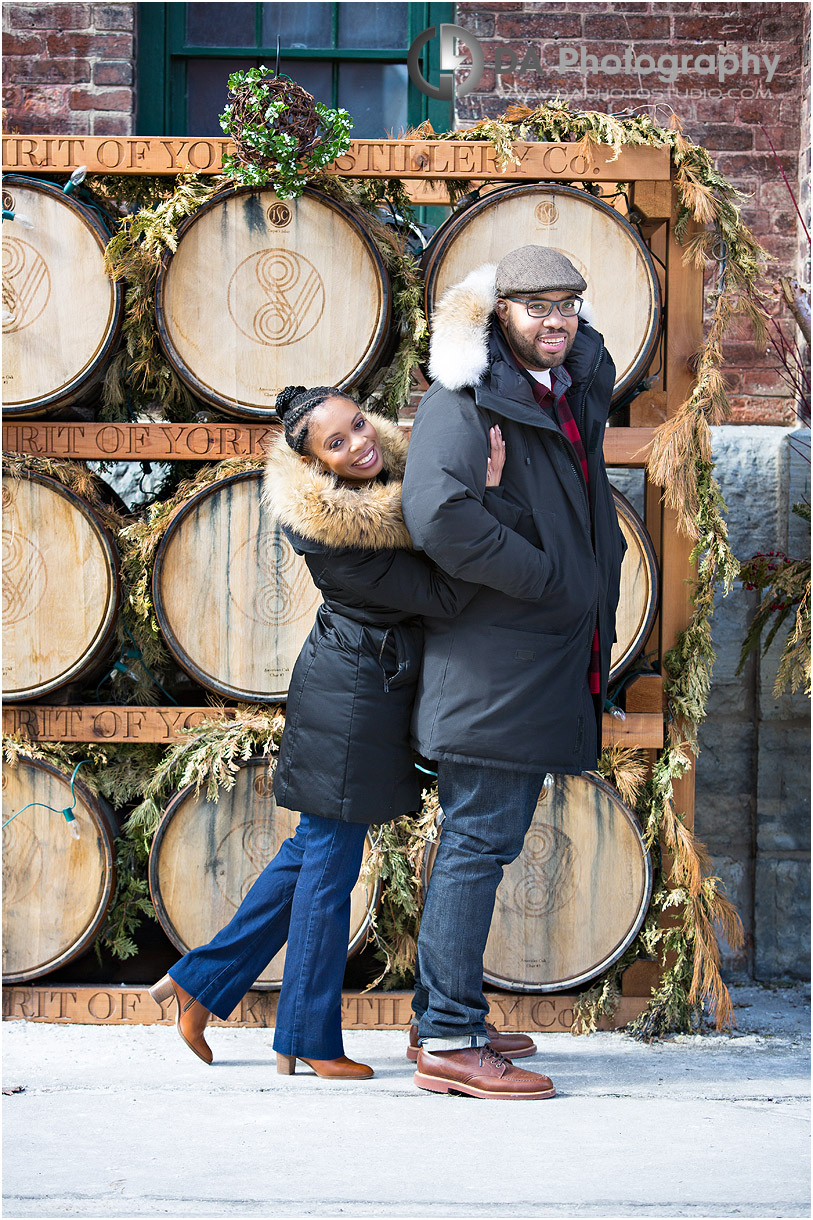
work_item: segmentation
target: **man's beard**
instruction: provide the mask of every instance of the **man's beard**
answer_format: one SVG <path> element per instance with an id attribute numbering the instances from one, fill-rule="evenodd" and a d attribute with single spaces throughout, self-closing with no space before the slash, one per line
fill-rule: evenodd
<path id="1" fill-rule="evenodd" d="M 547 369 L 557 367 L 563 363 L 573 344 L 575 337 L 564 330 L 553 332 L 548 329 L 547 333 L 554 334 L 564 334 L 566 341 L 560 351 L 554 354 L 546 354 L 537 346 L 533 339 L 529 338 L 515 327 L 510 314 L 503 324 L 508 341 L 514 353 L 524 366 L 535 369 Z"/>

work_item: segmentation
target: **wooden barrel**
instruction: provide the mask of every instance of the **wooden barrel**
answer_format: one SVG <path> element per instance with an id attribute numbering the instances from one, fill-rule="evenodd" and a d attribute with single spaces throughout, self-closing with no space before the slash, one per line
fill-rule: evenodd
<path id="1" fill-rule="evenodd" d="M 376 368 L 386 354 L 390 327 L 391 289 L 383 260 L 368 233 L 345 206 L 309 188 L 298 200 L 279 200 L 271 190 L 244 189 L 224 191 L 202 207 L 179 228 L 177 252 L 165 258 L 156 289 L 158 331 L 168 358 L 194 393 L 232 416 L 271 418 L 276 396 L 285 385 L 303 383 L 351 387 Z"/>
<path id="2" fill-rule="evenodd" d="M 471 270 L 485 263 L 496 263 L 511 250 L 532 244 L 552 247 L 568 257 L 589 285 L 583 297 L 592 309 L 592 323 L 602 335 L 616 366 L 617 375 L 613 398 L 617 400 L 639 382 L 655 354 L 659 336 L 661 303 L 659 283 L 652 259 L 637 230 L 614 208 L 583 190 L 548 183 L 512 186 L 487 194 L 443 224 L 431 241 L 424 257 L 426 311 L 430 322 L 435 305 L 446 288 L 461 281 Z"/>
<path id="3" fill-rule="evenodd" d="M 630 668 L 644 648 L 656 617 L 659 597 L 659 577 L 657 557 L 650 537 L 644 523 L 627 499 L 614 487 L 612 491 L 620 527 L 627 543 L 627 549 L 622 562 L 620 592 L 616 618 L 616 639 L 611 655 L 610 682 L 614 681 Z"/>
<path id="4" fill-rule="evenodd" d="M 217 481 L 191 498 L 173 517 L 156 555 L 153 577 L 153 595 L 158 621 L 168 646 L 180 665 L 203 685 L 222 695 L 252 701 L 272 701 L 286 697 L 292 667 L 315 619 L 321 599 L 303 560 L 297 556 L 278 526 L 270 522 L 261 500 L 262 473 L 256 470 Z"/>
<path id="5" fill-rule="evenodd" d="M 614 789 L 595 773 L 555 777 L 554 788 L 542 791 L 521 855 L 505 869 L 497 894 L 491 928 L 484 957 L 484 980 L 512 991 L 541 993 L 559 991 L 582 985 L 605 971 L 628 947 L 640 929 L 648 907 L 652 884 L 651 865 L 635 816 L 622 802 Z M 438 840 L 428 846 L 424 862 L 424 886 L 428 886 Z"/>
<path id="6" fill-rule="evenodd" d="M 109 807 L 77 778 L 74 783 L 76 803 L 72 811 L 80 834 L 76 840 L 60 810 L 72 805 L 69 776 L 43 761 L 21 760 L 15 765 L 5 767 L 2 779 L 4 822 L 23 809 L 3 830 L 3 982 L 16 983 L 38 978 L 75 959 L 91 946 L 103 922 L 115 891 L 115 822 Z M 41 803 L 24 809 L 32 800 Z M 57 813 L 41 806 L 50 805 Z"/>
<path id="7" fill-rule="evenodd" d="M 207 942 L 230 920 L 254 882 L 298 824 L 299 815 L 275 804 L 267 759 L 255 758 L 241 765 L 234 788 L 221 792 L 216 803 L 201 793 L 195 795 L 193 784 L 176 795 L 169 803 L 154 838 L 149 859 L 149 885 L 157 916 L 169 939 L 182 953 Z M 348 957 L 363 947 L 379 900 L 380 883 L 358 881 L 352 893 Z M 275 989 L 281 985 L 285 956 L 284 946 L 253 985 L 259 989 Z M 373 841 L 368 833 L 364 856 L 366 860 Z"/>
<path id="8" fill-rule="evenodd" d="M 47 414 L 88 397 L 99 383 L 117 343 L 123 314 L 124 294 L 122 284 L 114 284 L 104 272 L 104 251 L 110 236 L 98 215 L 54 185 L 7 175 L 3 180 L 3 208 L 29 220 L 34 228 L 23 227 L 19 220 L 3 220 L 2 324 L 4 413 L 11 418 Z"/>
<path id="9" fill-rule="evenodd" d="M 112 538 L 92 506 L 54 479 L 28 472 L 25 477 L 2 477 L 3 528 L 2 620 L 4 636 L 3 676 L 6 700 L 23 701 L 40 698 L 76 680 L 87 679 L 107 658 L 115 642 L 115 626 L 120 593 L 118 555 Z"/>

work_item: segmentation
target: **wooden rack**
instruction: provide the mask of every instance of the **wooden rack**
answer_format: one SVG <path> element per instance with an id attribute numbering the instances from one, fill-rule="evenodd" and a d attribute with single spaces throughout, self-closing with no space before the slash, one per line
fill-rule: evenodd
<path id="1" fill-rule="evenodd" d="M 665 307 L 662 344 L 664 356 L 658 385 L 631 402 L 629 427 L 609 428 L 603 448 L 608 466 L 644 468 L 655 428 L 673 415 L 690 392 L 693 380 L 692 361 L 702 342 L 702 269 L 683 263 L 683 247 L 674 240 L 675 200 L 667 149 L 623 148 L 617 158 L 604 146 L 583 155 L 571 143 L 515 145 L 519 164 L 500 174 L 489 146 L 457 141 L 358 141 L 330 169 L 343 177 L 373 176 L 406 178 L 414 200 L 444 203 L 446 178 L 514 181 L 627 182 L 630 204 L 641 217 L 640 227 L 656 257 Z M 261 457 L 277 425 L 244 423 L 90 423 L 50 420 L 4 424 L 3 450 L 43 457 L 127 461 L 216 461 L 236 457 Z M 45 175 L 68 172 L 84 163 L 92 172 L 139 173 L 218 172 L 228 140 L 35 136 L 3 139 L 3 170 Z M 33 740 L 172 742 L 179 730 L 214 714 L 233 719 L 235 709 L 204 707 L 109 707 L 30 704 L 6 706 L 2 722 L 7 732 L 27 731 Z M 661 503 L 661 488 L 646 480 L 644 519 L 661 567 L 660 610 L 648 641 L 661 657 L 673 646 L 691 613 L 692 543 L 678 533 L 675 513 Z M 31 986 L 6 989 L 4 1012 L 34 1019 L 138 1022 L 167 1019 L 140 988 L 125 989 L 130 999 L 101 999 L 83 1006 L 85 996 L 125 996 L 119 988 L 69 988 L 54 1015 L 53 989 Z M 639 679 L 628 688 L 626 721 L 605 716 L 605 741 L 656 749 L 663 745 L 662 680 L 659 675 Z M 570 1028 L 574 996 L 494 997 L 491 1018 L 499 1026 L 557 1030 Z M 645 1007 L 657 974 L 655 963 L 638 962 L 625 973 L 616 1023 L 624 1024 Z M 408 1007 L 399 992 L 386 997 L 393 1010 L 387 1020 L 376 996 L 361 1015 L 349 1010 L 363 1000 L 348 993 L 345 1002 L 348 1027 L 384 1028 L 408 1022 Z M 230 1020 L 245 1024 L 272 1024 L 274 999 L 266 994 L 251 993 L 246 1010 Z M 691 769 L 674 784 L 677 808 L 690 828 L 694 820 L 694 773 Z M 503 1001 L 513 1006 L 510 1014 L 500 1014 Z"/>

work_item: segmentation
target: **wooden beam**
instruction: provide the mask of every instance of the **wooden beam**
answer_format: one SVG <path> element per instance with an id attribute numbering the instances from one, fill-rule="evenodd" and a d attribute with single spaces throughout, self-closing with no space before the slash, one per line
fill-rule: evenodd
<path id="1" fill-rule="evenodd" d="M 634 428 L 620 427 L 605 429 L 603 447 L 606 466 L 644 467 L 648 459 L 654 430 L 650 428 Z"/>
<path id="2" fill-rule="evenodd" d="M 668 417 L 673 417 L 690 394 L 695 380 L 693 361 L 703 342 L 703 269 L 683 261 L 685 246 L 678 244 L 673 236 L 677 215 L 674 209 L 667 248 L 667 275 L 668 297 L 666 347 L 666 384 L 668 399 Z M 662 508 L 661 603 L 660 609 L 661 657 L 672 647 L 688 623 L 692 612 L 691 596 L 696 570 L 690 558 L 694 541 L 679 532 L 676 513 L 664 504 Z M 674 782 L 676 810 L 690 829 L 694 823 L 695 774 L 693 767 Z M 699 226 L 693 222 L 688 225 L 685 237 L 686 243 L 698 232 Z"/>
<path id="3" fill-rule="evenodd" d="M 176 1021 L 171 1001 L 159 1004 L 152 999 L 145 985 L 74 985 L 44 986 L 21 984 L 3 987 L 3 1019 L 51 1023 L 90 1025 L 171 1025 Z M 490 1007 L 487 1017 L 499 1030 L 526 1031 L 542 1033 L 568 1033 L 573 1026 L 573 1009 L 577 996 L 567 994 L 529 995 L 485 992 Z M 410 1022 L 412 991 L 375 992 L 345 991 L 342 996 L 342 1027 L 346 1029 L 402 1029 L 406 1033 Z M 250 991 L 227 1019 L 211 1018 L 211 1026 L 268 1028 L 275 1025 L 278 991 Z M 644 1010 L 650 994 L 634 995 L 626 988 L 612 1021 L 602 1020 L 599 1029 L 620 1028 Z M 642 983 L 648 982 L 648 976 L 641 974 Z"/>
<path id="4" fill-rule="evenodd" d="M 512 146 L 517 160 L 502 170 L 497 165 L 495 147 L 485 141 L 393 140 L 353 140 L 347 152 L 326 168 L 326 172 L 340 176 L 412 179 L 498 179 L 502 181 L 550 180 L 623 181 L 644 177 L 655 182 L 670 180 L 670 151 L 641 146 L 624 146 L 617 157 L 608 145 L 592 146 L 588 154 L 581 154 L 576 143 L 517 142 Z M 7 135 L 2 140 L 3 173 L 62 174 L 85 164 L 90 173 L 170 175 L 191 172 L 215 174 L 221 172 L 224 154 L 235 152 L 231 141 L 221 137 L 104 137 L 48 135 Z"/>
<path id="5" fill-rule="evenodd" d="M 649 220 L 657 220 L 669 219 L 672 213 L 672 206 L 673 184 L 668 181 L 641 181 L 632 183 L 632 206 L 639 211 Z"/>
<path id="6" fill-rule="evenodd" d="M 281 427 L 277 421 L 262 424 L 242 423 L 109 423 L 36 421 L 3 424 L 3 451 L 64 459 L 134 461 L 180 460 L 187 461 L 218 461 L 238 457 L 262 457 Z"/>
<path id="7" fill-rule="evenodd" d="M 234 707 L 195 706 L 54 705 L 5 703 L 2 715 L 3 731 L 11 735 L 21 734 L 34 741 L 85 742 L 117 741 L 166 744 L 178 740 L 183 730 L 196 727 L 204 720 L 235 720 L 237 712 Z M 604 714 L 604 744 L 629 744 L 633 742 L 645 746 L 660 746 L 663 742 L 663 722 L 660 716 L 642 713 L 630 713 L 624 720 Z"/>
<path id="8" fill-rule="evenodd" d="M 21 734 L 35 741 L 88 742 L 118 741 L 167 744 L 178 740 L 182 730 L 197 727 L 204 719 L 235 720 L 236 709 L 232 707 L 199 706 L 195 707 L 163 706 L 81 705 L 17 705 L 6 703 L 2 715 L 3 731 L 9 734 Z"/>
<path id="9" fill-rule="evenodd" d="M 647 715 L 656 715 L 662 718 L 663 712 L 663 679 L 661 674 L 640 675 L 626 690 L 625 701 L 628 716 L 632 713 L 639 713 Z"/>
<path id="10" fill-rule="evenodd" d="M 664 723 L 662 713 L 652 714 L 627 711 L 624 720 L 606 713 L 603 716 L 603 724 L 602 743 L 603 747 L 618 745 L 629 747 L 645 747 L 662 748 L 664 741 Z"/>
<path id="11" fill-rule="evenodd" d="M 154 461 L 162 460 L 217 461 L 238 457 L 262 457 L 281 427 L 275 420 L 264 424 L 211 422 L 203 424 L 54 422 L 53 421 L 3 423 L 3 451 L 7 452 L 76 460 Z M 646 462 L 652 437 L 652 429 L 613 428 L 605 430 L 604 447 L 605 460 L 608 465 L 642 467 Z M 412 420 L 403 420 L 403 427 L 408 432 Z"/>

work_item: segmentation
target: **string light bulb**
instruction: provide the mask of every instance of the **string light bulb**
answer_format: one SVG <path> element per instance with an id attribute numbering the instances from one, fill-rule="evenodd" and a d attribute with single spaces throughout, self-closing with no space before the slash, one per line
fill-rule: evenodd
<path id="1" fill-rule="evenodd" d="M 79 823 L 69 807 L 62 810 L 62 811 L 70 833 L 77 842 L 80 838 L 80 830 Z"/>
<path id="2" fill-rule="evenodd" d="M 87 165 L 81 165 L 72 172 L 68 181 L 63 188 L 63 193 L 70 194 L 84 181 L 87 173 Z"/>
<path id="3" fill-rule="evenodd" d="M 35 228 L 34 224 L 25 216 L 14 210 L 3 208 L 2 213 L 2 219 L 14 221 L 19 224 L 24 228 L 31 230 Z"/>

